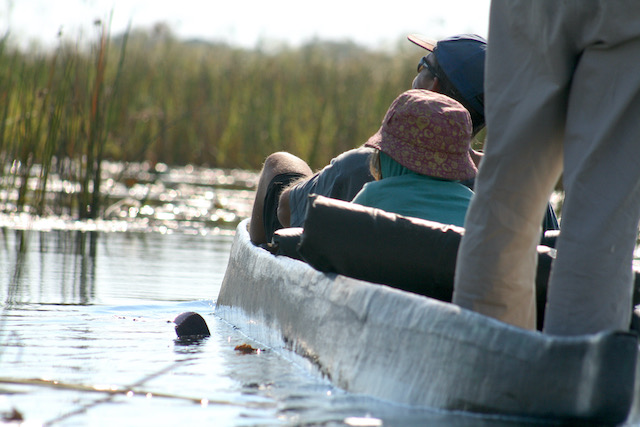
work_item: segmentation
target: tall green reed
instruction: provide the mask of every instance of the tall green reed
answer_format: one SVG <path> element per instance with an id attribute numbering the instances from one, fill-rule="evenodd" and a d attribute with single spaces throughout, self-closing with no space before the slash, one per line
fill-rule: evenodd
<path id="1" fill-rule="evenodd" d="M 0 51 L 0 62 L 11 65 L 0 69 L 0 95 L 5 101 L 0 129 L 0 156 L 3 171 L 10 164 L 9 173 L 2 182 L 6 190 L 5 210 L 9 204 L 19 211 L 26 210 L 42 215 L 47 210 L 47 187 L 52 171 L 79 184 L 79 189 L 73 192 L 67 201 L 57 200 L 68 207 L 69 211 L 79 218 L 96 218 L 101 210 L 101 167 L 104 157 L 110 118 L 113 114 L 112 101 L 117 94 L 119 77 L 123 67 L 127 36 L 122 37 L 120 55 L 114 75 L 108 79 L 108 64 L 110 44 L 108 26 L 97 21 L 98 41 L 86 52 L 79 44 L 71 45 L 62 42 L 57 49 L 46 53 L 23 53 L 14 49 L 8 49 L 5 40 Z M 7 203 L 13 189 L 18 192 L 14 203 Z"/>
<path id="2" fill-rule="evenodd" d="M 339 152 L 361 144 L 376 131 L 388 106 L 397 95 L 410 87 L 417 59 L 421 53 L 405 41 L 395 52 L 372 51 L 351 43 L 311 42 L 299 48 L 285 48 L 273 51 L 260 47 L 249 51 L 227 45 L 177 40 L 166 26 L 159 25 L 149 31 L 129 30 L 123 35 L 111 38 L 108 25 L 101 22 L 96 25 L 96 40 L 87 47 L 79 41 L 74 44 L 62 40 L 56 49 L 46 52 L 25 52 L 12 47 L 6 40 L 0 41 L 0 155 L 0 190 L 4 189 L 4 209 L 31 210 L 38 214 L 59 213 L 65 208 L 77 218 L 97 218 L 103 209 L 101 191 L 104 161 L 164 163 L 175 165 L 193 164 L 225 168 L 259 169 L 265 157 L 273 151 L 287 150 L 303 158 L 314 167 L 321 167 Z M 53 173 L 63 181 L 76 183 L 65 193 L 51 192 L 47 184 Z"/>
<path id="3" fill-rule="evenodd" d="M 89 127 L 86 155 L 86 169 L 83 175 L 80 207 L 79 214 L 80 218 L 96 218 L 100 212 L 101 202 L 102 163 L 104 158 L 110 121 L 113 114 L 114 99 L 118 94 L 120 78 L 122 74 L 129 31 L 125 32 L 121 43 L 120 56 L 114 76 L 109 87 L 109 94 L 105 93 L 107 82 L 105 78 L 110 44 L 108 27 L 103 23 L 99 21 L 95 23 L 100 27 L 99 42 L 95 54 L 95 72 L 91 89 L 91 101 L 87 126 Z"/>

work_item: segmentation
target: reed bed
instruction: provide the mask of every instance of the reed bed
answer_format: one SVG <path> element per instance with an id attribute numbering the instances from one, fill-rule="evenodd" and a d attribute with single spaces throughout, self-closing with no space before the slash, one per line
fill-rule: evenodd
<path id="1" fill-rule="evenodd" d="M 409 88 L 421 50 L 400 39 L 396 51 L 373 51 L 351 43 L 310 42 L 303 47 L 271 49 L 259 47 L 249 50 L 227 45 L 177 40 L 167 27 L 160 25 L 148 31 L 131 30 L 111 38 L 107 24 L 96 22 L 95 41 L 88 43 L 61 41 L 55 50 L 43 52 L 25 52 L 13 47 L 7 37 L 0 41 L 0 201 L 4 210 L 29 211 L 39 215 L 69 213 L 80 219 L 99 217 L 104 209 L 100 193 L 102 175 L 101 166 L 104 161 L 158 163 L 258 170 L 268 154 L 281 150 L 289 151 L 305 159 L 316 169 L 340 152 L 360 144 L 376 131 L 389 104 L 401 92 Z M 51 173 L 70 184 L 66 194 L 53 193 L 47 188 Z"/>

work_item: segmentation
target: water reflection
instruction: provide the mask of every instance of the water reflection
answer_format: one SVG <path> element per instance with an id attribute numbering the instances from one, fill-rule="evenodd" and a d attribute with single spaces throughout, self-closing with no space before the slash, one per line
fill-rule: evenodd
<path id="1" fill-rule="evenodd" d="M 63 271 L 60 287 L 62 295 L 66 297 L 64 302 L 79 304 L 90 304 L 95 296 L 96 250 L 99 236 L 98 232 L 84 232 L 80 231 L 68 232 L 54 231 L 52 232 L 39 232 L 39 249 L 41 254 L 40 261 L 40 270 L 43 271 L 47 268 L 50 261 L 46 259 L 50 256 L 56 257 L 61 256 L 60 264 L 64 270 L 70 265 L 70 272 Z M 46 287 L 45 283 L 41 283 L 41 288 Z M 65 278 L 70 278 L 69 284 Z M 53 250 L 49 246 L 54 246 Z"/>
<path id="2" fill-rule="evenodd" d="M 3 241 L 5 249 L 5 254 L 16 253 L 16 258 L 13 264 L 13 268 L 3 270 L 10 272 L 9 276 L 10 280 L 8 285 L 7 296 L 5 300 L 5 308 L 13 306 L 16 302 L 16 294 L 18 293 L 20 280 L 26 264 L 25 259 L 27 252 L 26 236 L 24 232 L 20 230 L 16 230 L 16 237 L 17 247 L 14 251 L 9 243 L 9 239 L 7 237 L 8 230 L 3 229 L 2 232 Z"/>
<path id="3" fill-rule="evenodd" d="M 5 308 L 36 301 L 63 304 L 90 304 L 95 296 L 95 275 L 97 263 L 96 252 L 100 233 L 94 232 L 72 231 L 53 231 L 47 232 L 37 231 L 1 229 L 4 249 L 4 255 L 0 260 L 1 271 L 10 272 L 0 283 L 6 288 Z M 48 295 L 57 284 L 59 291 L 59 298 L 48 301 Z"/>
<path id="4" fill-rule="evenodd" d="M 209 337 L 179 337 L 174 340 L 175 349 L 176 353 L 181 354 L 190 354 L 202 352 L 202 348 L 206 343 Z"/>
<path id="5" fill-rule="evenodd" d="M 232 238 L 229 234 L 209 234 L 205 235 L 142 233 L 110 233 L 69 230 L 37 231 L 0 229 L 0 291 L 4 299 L 4 309 L 27 304 L 84 305 L 121 303 L 125 301 L 184 301 L 215 296 L 225 270 Z"/>

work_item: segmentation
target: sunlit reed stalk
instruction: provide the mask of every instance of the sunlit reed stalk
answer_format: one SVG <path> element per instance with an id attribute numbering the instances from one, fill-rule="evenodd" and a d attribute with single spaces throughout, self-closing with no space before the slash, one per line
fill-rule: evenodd
<path id="1" fill-rule="evenodd" d="M 58 55 L 57 50 L 52 57 L 49 70 L 49 75 L 46 87 L 42 92 L 41 121 L 46 119 L 47 127 L 45 140 L 42 152 L 41 165 L 41 170 L 39 176 L 38 185 L 35 196 L 35 213 L 39 215 L 43 215 L 45 207 L 47 184 L 51 168 L 52 159 L 59 139 L 59 128 L 62 111 L 62 107 L 66 98 L 66 91 L 57 91 L 58 96 L 53 103 L 49 103 L 52 95 Z M 63 75 L 63 83 L 65 79 Z"/>
<path id="2" fill-rule="evenodd" d="M 96 218 L 99 207 L 99 193 L 101 182 L 101 163 L 104 150 L 104 131 L 105 125 L 103 116 L 104 112 L 103 99 L 104 79 L 108 46 L 108 32 L 104 23 L 97 21 L 96 25 L 101 26 L 101 31 L 96 56 L 95 75 L 91 92 L 91 100 L 88 121 L 88 136 L 84 174 L 81 178 L 81 189 L 79 211 L 79 218 Z"/>
<path id="3" fill-rule="evenodd" d="M 7 79 L 11 77 L 9 71 L 5 73 L 0 73 L 0 145 L 0 181 L 4 176 L 4 167 L 7 161 L 6 152 L 6 142 L 5 133 L 7 120 L 10 109 L 11 93 L 7 88 Z M 7 48 L 8 32 L 0 40 L 0 58 L 7 61 L 9 70 L 13 68 L 15 59 L 18 55 L 8 55 L 6 52 Z"/>
<path id="4" fill-rule="evenodd" d="M 20 110 L 22 114 L 16 117 L 16 122 L 18 129 L 18 144 L 17 162 L 14 162 L 15 170 L 15 175 L 18 179 L 18 195 L 16 205 L 19 210 L 23 209 L 27 203 L 32 170 L 36 161 L 36 157 L 40 147 L 40 143 L 43 127 L 46 104 L 46 89 L 41 89 L 40 79 L 47 65 L 44 61 L 38 64 L 34 70 L 23 69 L 24 77 L 20 79 L 20 91 L 23 95 L 19 97 Z"/>
<path id="5" fill-rule="evenodd" d="M 13 54 L 7 54 L 7 47 L 8 33 L 0 41 L 0 56 L 7 65 L 7 69 L 0 73 L 0 101 L 1 105 L 0 118 L 0 190 L 4 189 L 6 196 L 4 200 L 0 199 L 0 202 L 7 202 L 9 195 L 9 190 L 5 176 L 5 167 L 11 163 L 8 144 L 9 139 L 7 133 L 7 123 L 11 106 L 13 92 L 9 89 L 13 86 L 8 82 L 12 77 L 11 70 L 14 68 L 17 55 Z"/>

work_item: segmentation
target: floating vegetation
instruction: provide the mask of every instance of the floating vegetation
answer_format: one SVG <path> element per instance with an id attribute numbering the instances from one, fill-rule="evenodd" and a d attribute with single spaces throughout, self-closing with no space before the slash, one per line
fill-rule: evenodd
<path id="1" fill-rule="evenodd" d="M 1 414 L 1 418 L 3 422 L 8 423 L 12 422 L 19 423 L 25 420 L 24 419 L 22 413 L 15 408 L 12 408 L 9 412 L 3 413 Z"/>
<path id="2" fill-rule="evenodd" d="M 203 168 L 189 165 L 181 167 L 170 168 L 163 164 L 156 164 L 153 168 L 147 163 L 116 163 L 103 161 L 101 197 L 105 205 L 101 218 L 79 220 L 73 213 L 72 207 L 80 188 L 79 183 L 62 179 L 58 174 L 50 174 L 48 178 L 47 207 L 41 215 L 32 207 L 30 198 L 24 201 L 21 210 L 17 205 L 18 190 L 10 187 L 10 179 L 0 177 L 0 227 L 46 231 L 53 230 L 70 230 L 116 232 L 144 232 L 205 234 L 233 229 L 241 220 L 250 216 L 257 176 L 255 172 Z M 40 168 L 36 165 L 32 170 L 36 173 Z"/>
<path id="3" fill-rule="evenodd" d="M 7 378 L 0 378 L 0 384 L 27 386 L 35 386 L 46 387 L 55 389 L 104 394 L 115 396 L 119 395 L 128 397 L 139 396 L 143 396 L 148 399 L 153 398 L 169 398 L 189 401 L 198 404 L 205 402 L 213 404 L 232 405 L 237 405 L 229 401 L 219 400 L 210 400 L 205 398 L 191 397 L 175 394 L 158 392 L 140 389 L 136 387 L 134 388 L 121 387 L 110 385 L 97 385 L 91 386 L 79 384 L 61 382 L 56 380 L 33 378 L 29 379 Z"/>
<path id="4" fill-rule="evenodd" d="M 263 350 L 256 348 L 253 347 L 249 344 L 245 343 L 243 344 L 238 345 L 233 349 L 237 352 L 241 354 L 257 354 L 261 352 Z"/>

